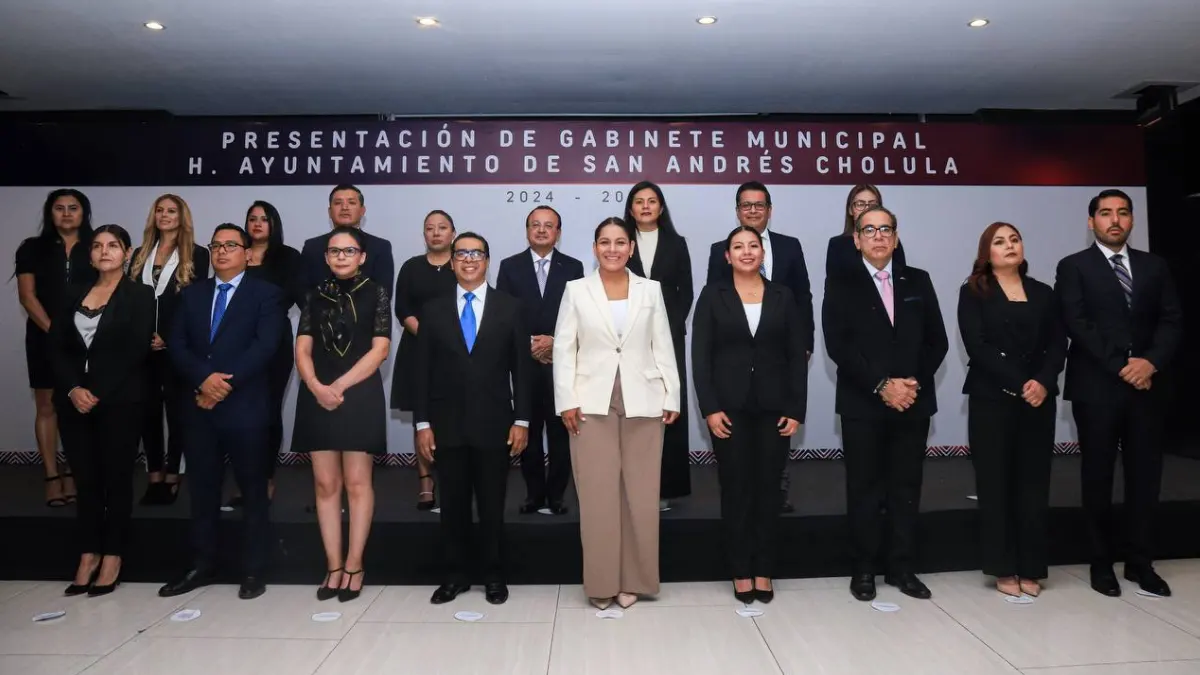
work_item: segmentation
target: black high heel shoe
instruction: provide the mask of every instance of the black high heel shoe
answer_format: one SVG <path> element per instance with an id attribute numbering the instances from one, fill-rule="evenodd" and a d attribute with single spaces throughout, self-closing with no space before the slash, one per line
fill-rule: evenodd
<path id="1" fill-rule="evenodd" d="M 333 570 L 329 570 L 322 585 L 317 589 L 316 596 L 319 601 L 326 601 L 338 596 L 340 588 L 328 586 L 331 577 L 333 573 L 343 572 L 343 568 L 340 567 Z"/>
<path id="2" fill-rule="evenodd" d="M 430 495 L 431 499 L 427 500 L 419 500 L 417 503 L 417 511 L 430 511 L 436 507 L 436 481 L 432 491 L 421 491 L 417 496 Z M 419 482 L 428 479 L 433 480 L 433 474 L 419 475 Z"/>
<path id="3" fill-rule="evenodd" d="M 359 590 L 351 590 L 348 585 L 339 589 L 337 594 L 339 602 L 348 602 L 358 598 L 361 593 L 361 585 Z M 346 571 L 343 576 L 348 579 L 347 584 L 352 583 L 353 577 L 358 575 L 362 575 L 364 570 L 362 569 L 352 572 Z"/>
<path id="4" fill-rule="evenodd" d="M 64 590 L 64 596 L 76 596 L 88 593 L 95 583 L 100 573 L 100 564 L 98 561 L 96 566 L 90 575 L 89 580 L 86 584 L 78 584 L 72 583 Z"/>
<path id="5" fill-rule="evenodd" d="M 736 579 L 734 585 L 734 594 L 736 599 L 744 604 L 749 604 L 753 602 L 756 597 L 756 593 L 752 586 L 749 591 L 738 591 L 736 585 Z"/>

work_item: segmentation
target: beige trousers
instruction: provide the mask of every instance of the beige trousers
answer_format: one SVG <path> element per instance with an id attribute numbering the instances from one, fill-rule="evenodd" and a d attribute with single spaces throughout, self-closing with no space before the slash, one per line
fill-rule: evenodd
<path id="1" fill-rule="evenodd" d="M 618 371 L 608 415 L 585 415 L 587 421 L 580 424 L 580 434 L 570 438 L 572 468 L 580 507 L 580 524 L 583 554 L 583 583 L 586 596 L 593 598 L 610 598 L 621 592 L 655 596 L 659 591 L 659 499 L 661 460 L 664 427 L 661 418 L 625 418 Z"/>

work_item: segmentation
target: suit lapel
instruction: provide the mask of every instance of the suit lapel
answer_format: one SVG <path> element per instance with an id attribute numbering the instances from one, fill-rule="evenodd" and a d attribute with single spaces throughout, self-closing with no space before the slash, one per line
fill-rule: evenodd
<path id="1" fill-rule="evenodd" d="M 95 346 L 97 341 L 103 339 L 106 334 L 111 328 L 114 322 L 120 317 L 115 315 L 122 311 L 123 305 L 124 290 L 127 282 L 123 278 L 118 284 L 109 300 L 105 309 L 100 318 L 92 344 Z M 79 331 L 74 331 L 77 335 Z"/>
<path id="2" fill-rule="evenodd" d="M 521 266 L 523 270 L 519 274 L 523 282 L 531 291 L 538 292 L 538 285 L 536 273 L 536 265 L 533 261 L 533 255 L 531 249 L 527 248 L 524 254 L 524 259 Z M 548 269 L 548 280 L 552 269 Z M 554 268 L 553 261 L 548 268 Z M 550 282 L 547 281 L 547 287 Z"/>
<path id="3" fill-rule="evenodd" d="M 751 336 L 748 320 L 745 315 L 745 311 L 735 287 L 729 286 L 721 286 L 719 295 L 726 310 L 733 317 L 733 321 L 737 322 L 746 336 Z"/>
<path id="4" fill-rule="evenodd" d="M 499 310 L 499 304 L 493 301 L 496 301 L 495 290 L 488 285 L 484 302 L 485 306 L 481 317 L 477 314 L 476 337 L 474 348 L 478 349 L 481 341 L 485 341 L 492 332 L 491 327 L 497 323 L 496 314 Z M 465 336 L 463 342 L 465 349 Z"/>
<path id="5" fill-rule="evenodd" d="M 597 271 L 588 277 L 585 286 L 603 321 L 611 340 L 615 344 L 619 344 L 608 301 L 600 275 Z M 632 299 L 634 281 L 636 277 L 630 276 L 630 295 Z"/>
<path id="6" fill-rule="evenodd" d="M 1096 273 L 1101 279 L 1102 286 L 1107 289 L 1109 293 L 1115 297 L 1121 306 L 1129 310 L 1129 305 L 1126 304 L 1124 293 L 1112 264 L 1098 245 L 1092 245 L 1090 258 Z M 1138 285 L 1134 280 L 1133 285 L 1133 299 L 1136 300 Z M 1129 267 L 1136 267 L 1130 262 Z M 1129 249 L 1131 257 L 1133 251 Z"/>
<path id="7" fill-rule="evenodd" d="M 252 281 L 247 277 L 243 277 L 237 288 L 233 290 L 233 295 L 227 299 L 227 305 L 221 321 L 217 328 L 216 334 L 212 337 L 212 343 L 217 342 L 220 338 L 233 317 L 250 301 L 246 299 L 247 294 L 252 293 Z M 210 327 L 212 318 L 215 313 L 215 303 L 210 314 Z M 216 283 L 213 287 L 216 293 Z"/>
<path id="8" fill-rule="evenodd" d="M 879 290 L 873 277 L 863 266 L 855 275 L 859 279 L 860 291 L 868 300 L 872 315 L 880 330 L 893 331 L 895 326 L 889 319 Z M 894 282 L 893 293 L 895 315 L 898 320 L 900 312 L 899 306 L 902 302 Z M 859 265 L 863 264 L 859 258 Z"/>
<path id="9" fill-rule="evenodd" d="M 631 329 L 640 314 L 643 303 L 643 299 L 648 285 L 646 279 L 636 276 L 629 276 L 628 307 L 627 315 L 624 334 L 620 338 L 619 342 L 622 346 L 631 333 Z M 611 311 L 610 314 L 609 312 L 611 322 Z"/>

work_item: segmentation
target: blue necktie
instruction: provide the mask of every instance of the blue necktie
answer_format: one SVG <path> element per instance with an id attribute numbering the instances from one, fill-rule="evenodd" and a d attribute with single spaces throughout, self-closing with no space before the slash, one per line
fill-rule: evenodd
<path id="1" fill-rule="evenodd" d="M 469 353 L 473 350 L 477 332 L 476 318 L 472 303 L 476 296 L 471 291 L 464 294 L 465 305 L 460 318 L 460 323 L 467 349 Z"/>
<path id="2" fill-rule="evenodd" d="M 228 292 L 234 286 L 229 283 L 222 283 L 218 285 L 219 291 L 217 297 L 212 317 L 210 329 L 210 343 L 214 340 L 227 306 Z"/>

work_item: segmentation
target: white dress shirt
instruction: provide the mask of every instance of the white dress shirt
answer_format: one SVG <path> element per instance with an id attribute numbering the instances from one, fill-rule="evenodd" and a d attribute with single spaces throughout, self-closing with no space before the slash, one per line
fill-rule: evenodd
<path id="1" fill-rule="evenodd" d="M 880 271 L 884 271 L 888 273 L 888 277 L 893 289 L 893 298 L 895 298 L 895 278 L 892 272 L 892 262 L 891 258 L 882 270 L 878 269 L 870 261 L 863 257 L 863 262 L 870 275 L 875 286 L 880 295 L 881 299 L 883 298 L 883 288 L 882 281 L 875 275 Z"/>
<path id="2" fill-rule="evenodd" d="M 547 260 L 547 276 L 549 273 L 549 266 L 551 263 L 555 250 L 552 248 L 544 258 L 538 255 L 532 248 L 529 249 L 533 261 L 535 274 L 536 276 L 539 260 Z"/>
<path id="3" fill-rule="evenodd" d="M 626 327 L 628 320 L 629 303 L 627 298 L 623 300 L 609 300 L 609 308 L 612 315 L 612 319 L 618 338 L 623 338 L 626 331 Z"/>
<path id="4" fill-rule="evenodd" d="M 758 303 L 743 303 L 743 306 L 752 337 L 756 334 L 757 328 L 761 320 L 762 308 L 762 302 Z"/>
<path id="5" fill-rule="evenodd" d="M 1129 250 L 1127 244 L 1122 246 L 1120 250 L 1115 252 L 1096 241 L 1096 246 L 1104 255 L 1110 266 L 1114 267 L 1112 260 L 1113 256 L 1118 254 L 1122 255 L 1121 261 L 1128 272 L 1131 282 L 1133 277 L 1129 254 Z"/>
<path id="6" fill-rule="evenodd" d="M 659 240 L 659 231 L 656 227 L 656 230 L 645 232 L 639 229 L 636 234 L 637 239 L 636 244 L 639 250 L 645 274 L 645 278 L 650 278 L 652 265 Z"/>
<path id="7" fill-rule="evenodd" d="M 773 277 L 773 256 L 769 228 L 765 228 L 761 234 L 763 253 L 764 253 L 763 266 L 765 267 L 766 277 L 770 281 Z"/>
<path id="8" fill-rule="evenodd" d="M 220 293 L 219 286 L 223 283 L 228 283 L 233 286 L 226 292 L 226 312 L 232 299 L 244 277 L 245 270 L 227 282 L 223 282 L 218 278 L 214 278 L 214 289 L 212 301 L 210 309 L 210 325 L 215 313 L 217 299 Z"/>
<path id="9" fill-rule="evenodd" d="M 476 319 L 476 338 L 478 339 L 483 320 L 486 304 L 486 298 L 488 290 L 488 286 L 485 282 L 473 291 L 474 295 L 471 304 Z M 468 291 L 460 285 L 456 285 L 456 301 L 459 321 L 467 304 L 465 296 Z M 431 428 L 427 422 L 418 422 L 415 427 L 417 431 Z M 513 425 L 528 428 L 529 424 L 528 420 L 514 420 Z"/>

